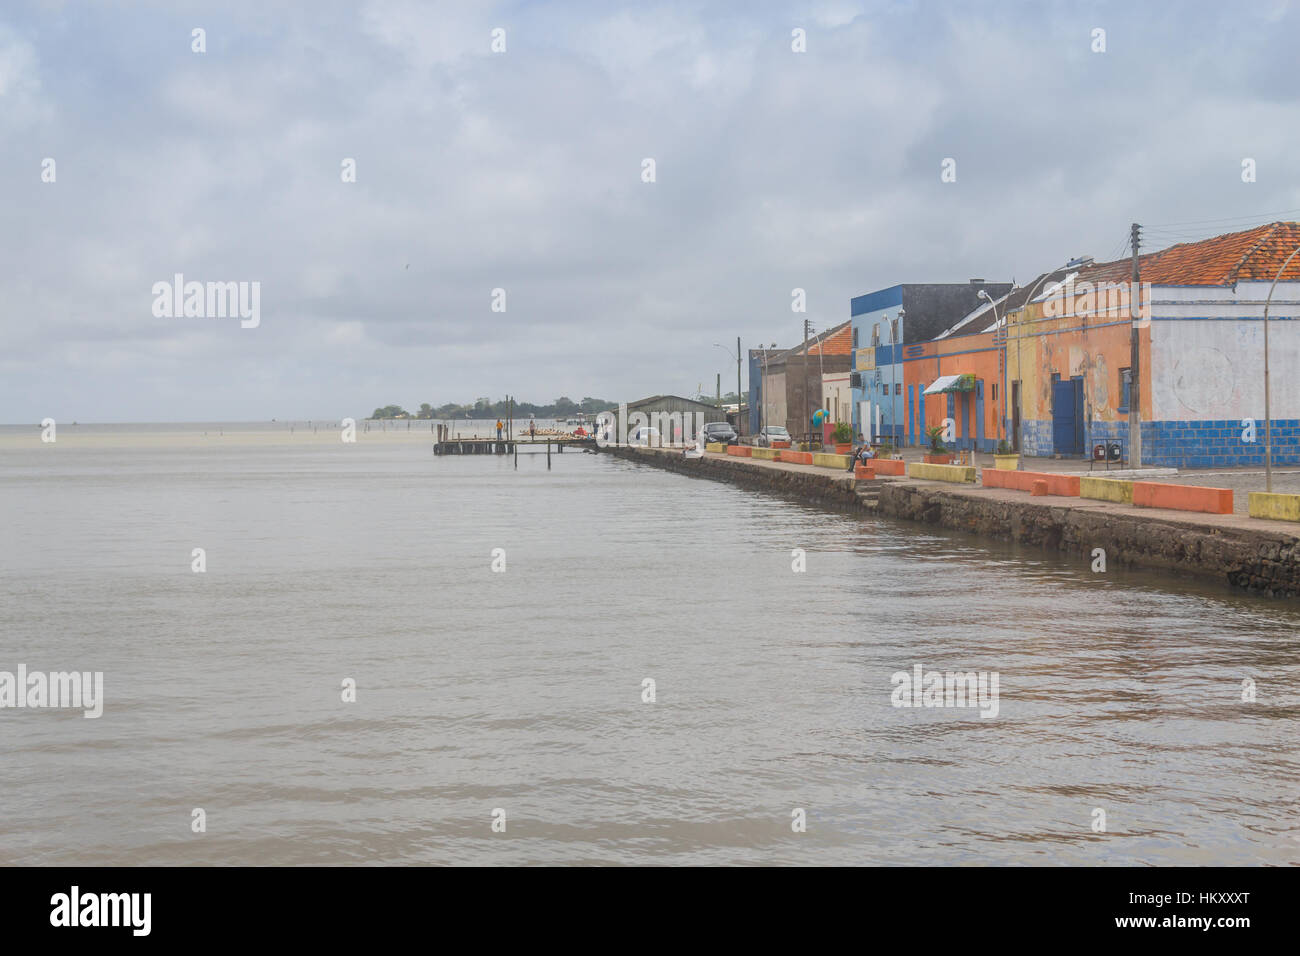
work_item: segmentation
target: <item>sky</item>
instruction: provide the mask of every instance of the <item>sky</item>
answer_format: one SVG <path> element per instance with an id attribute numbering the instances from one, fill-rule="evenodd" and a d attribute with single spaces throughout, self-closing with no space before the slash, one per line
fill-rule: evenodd
<path id="1" fill-rule="evenodd" d="M 817 2 L 798 3 L 514 2 L 15 2 L 0 8 L 0 422 L 244 421 L 360 417 L 379 405 L 595 397 L 618 400 L 736 385 L 735 346 L 795 345 L 806 317 L 822 331 L 848 319 L 850 297 L 903 282 L 1027 281 L 1077 255 L 1124 256 L 1131 221 L 1144 224 L 1144 252 L 1277 219 L 1300 219 L 1300 88 L 1294 72 L 1300 13 L 1288 2 L 1037 3 Z M 257 326 L 229 317 L 160 314 L 154 284 L 184 281 L 258 283 Z M 792 312 L 793 289 L 805 290 L 807 314 Z"/>

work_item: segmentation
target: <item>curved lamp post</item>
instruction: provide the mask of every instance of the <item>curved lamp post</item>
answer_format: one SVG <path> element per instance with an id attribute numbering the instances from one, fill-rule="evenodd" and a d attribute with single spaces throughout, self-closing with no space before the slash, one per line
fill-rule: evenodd
<path id="1" fill-rule="evenodd" d="M 1045 273 L 1030 287 L 1031 291 L 1026 297 L 1020 311 L 1027 311 L 1037 289 L 1055 272 L 1068 270 L 1072 260 L 1068 260 L 1061 266 Z M 1023 428 L 1023 411 L 1025 384 L 1023 373 L 1021 335 L 1018 329 L 1017 340 L 1017 362 L 1020 385 L 1019 404 L 1021 411 L 1021 425 Z M 1017 435 L 1018 455 L 1017 470 L 1023 470 L 1023 443 Z M 1009 312 L 1008 314 L 1008 333 L 1009 331 Z"/>
<path id="2" fill-rule="evenodd" d="M 900 308 L 897 317 L 889 322 L 891 351 L 890 352 L 891 378 L 890 394 L 891 400 L 890 429 L 890 448 L 900 449 L 903 445 L 905 435 L 900 427 L 897 444 L 894 440 L 894 429 L 898 423 L 896 394 L 898 390 L 898 374 L 901 363 L 901 357 L 897 352 L 897 341 L 899 334 L 901 321 L 905 318 L 905 310 Z"/>
<path id="3" fill-rule="evenodd" d="M 763 355 L 762 380 L 761 384 L 762 398 L 762 403 L 760 407 L 760 432 L 766 428 L 766 410 L 768 403 L 767 369 L 768 365 L 768 347 L 760 346 L 760 350 Z M 772 343 L 770 348 L 774 350 L 777 348 L 777 343 Z"/>
<path id="4" fill-rule="evenodd" d="M 1004 413 L 1000 415 L 1000 426 L 1001 441 L 1006 441 L 1006 419 L 1005 410 L 1007 406 L 1006 381 L 1007 363 L 1003 360 L 1002 403 Z M 986 289 L 981 288 L 977 293 L 978 298 L 985 300 L 991 305 L 995 320 L 995 329 L 1000 320 L 999 319 L 995 300 L 991 296 Z"/>
<path id="5" fill-rule="evenodd" d="M 1264 376 L 1266 453 L 1265 451 L 1266 492 L 1272 492 L 1271 421 L 1269 365 L 1269 313 L 1272 297 L 1277 284 L 1286 268 L 1300 251 L 1299 245 L 1286 259 L 1276 274 L 1266 300 L 1264 312 Z"/>

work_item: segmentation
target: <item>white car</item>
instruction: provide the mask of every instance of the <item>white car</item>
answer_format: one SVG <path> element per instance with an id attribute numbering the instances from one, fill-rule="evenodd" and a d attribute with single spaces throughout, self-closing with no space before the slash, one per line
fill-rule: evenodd
<path id="1" fill-rule="evenodd" d="M 655 428 L 646 426 L 639 426 L 628 433 L 628 444 L 633 446 L 650 447 L 658 447 L 662 445 L 659 430 Z"/>
<path id="2" fill-rule="evenodd" d="M 755 444 L 760 447 L 771 447 L 773 441 L 778 441 L 790 443 L 793 448 L 792 437 L 784 427 L 780 426 L 767 426 L 762 429 L 757 437 Z"/>

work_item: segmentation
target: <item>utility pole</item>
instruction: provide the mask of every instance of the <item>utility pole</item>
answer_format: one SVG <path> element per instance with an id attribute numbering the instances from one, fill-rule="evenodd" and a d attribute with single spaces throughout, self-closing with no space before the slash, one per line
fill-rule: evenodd
<path id="1" fill-rule="evenodd" d="M 804 426 L 810 430 L 805 434 L 811 439 L 811 419 L 812 411 L 810 403 L 810 394 L 808 381 L 809 361 L 810 357 L 808 345 L 808 339 L 810 328 L 810 321 L 805 318 L 804 323 L 804 389 L 805 407 Z"/>
<path id="2" fill-rule="evenodd" d="M 720 387 L 720 372 L 716 374 L 716 404 L 719 411 L 722 407 Z"/>
<path id="3" fill-rule="evenodd" d="M 1143 459 L 1141 433 L 1140 337 L 1138 319 L 1140 308 L 1140 282 L 1139 255 L 1141 226 L 1134 222 L 1131 226 L 1132 268 L 1130 296 L 1131 338 L 1129 416 L 1130 450 L 1130 465 L 1141 468 Z"/>
<path id="4" fill-rule="evenodd" d="M 741 341 L 739 335 L 737 338 L 737 388 L 736 392 L 737 398 L 737 420 L 736 431 L 739 438 L 743 433 L 743 419 L 742 410 L 743 402 L 741 396 Z"/>

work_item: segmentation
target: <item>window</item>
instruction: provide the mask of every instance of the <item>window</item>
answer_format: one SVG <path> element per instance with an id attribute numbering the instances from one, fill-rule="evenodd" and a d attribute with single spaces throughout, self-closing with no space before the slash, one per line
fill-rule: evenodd
<path id="1" fill-rule="evenodd" d="M 888 383 L 881 383 L 881 395 L 888 395 L 888 387 L 889 389 Z"/>
<path id="2" fill-rule="evenodd" d="M 1127 413 L 1129 409 L 1131 382 L 1132 377 L 1130 368 L 1122 368 L 1119 370 L 1120 378 L 1121 404 L 1118 411 L 1123 413 Z"/>
<path id="3" fill-rule="evenodd" d="M 873 347 L 879 346 L 880 342 L 879 331 L 879 324 L 877 323 L 873 325 L 872 338 L 872 343 Z"/>
<path id="4" fill-rule="evenodd" d="M 852 347 L 857 350 L 858 344 L 859 339 L 858 335 L 859 331 L 855 325 L 852 329 Z"/>
<path id="5" fill-rule="evenodd" d="M 894 390 L 894 395 L 901 395 L 901 383 L 895 383 Z"/>
<path id="6" fill-rule="evenodd" d="M 992 401 L 996 402 L 998 395 L 998 387 L 997 383 L 992 383 L 991 390 L 991 397 Z"/>

